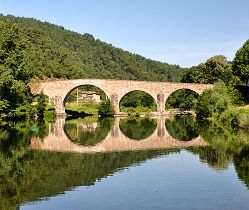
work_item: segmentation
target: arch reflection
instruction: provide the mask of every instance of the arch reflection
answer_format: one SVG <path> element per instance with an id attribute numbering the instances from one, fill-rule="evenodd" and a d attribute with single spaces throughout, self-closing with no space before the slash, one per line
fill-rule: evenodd
<path id="1" fill-rule="evenodd" d="M 124 118 L 126 119 L 121 119 L 119 125 L 120 129 L 124 135 L 131 139 L 138 140 L 146 139 L 154 133 L 157 127 L 157 121 L 156 119 L 146 118 Z"/>
<path id="2" fill-rule="evenodd" d="M 183 141 L 189 141 L 199 136 L 199 134 L 195 117 L 191 115 L 178 115 L 173 118 L 169 118 L 165 120 L 165 125 L 168 132 L 172 137 L 178 140 Z"/>
<path id="3" fill-rule="evenodd" d="M 77 143 L 81 145 L 89 146 L 93 146 L 104 140 L 110 131 L 113 123 L 113 119 L 109 118 L 100 119 L 98 118 L 88 117 L 86 118 L 80 118 L 72 120 L 69 120 L 65 121 L 64 130 L 65 133 L 70 140 Z"/>

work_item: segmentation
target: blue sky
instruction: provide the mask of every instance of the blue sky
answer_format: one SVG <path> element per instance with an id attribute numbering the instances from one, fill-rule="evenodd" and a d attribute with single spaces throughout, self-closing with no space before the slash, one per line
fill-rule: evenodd
<path id="1" fill-rule="evenodd" d="M 210 57 L 214 55 L 221 54 L 225 55 L 229 60 L 233 59 L 236 52 L 249 37 L 249 0 L 0 0 L 0 12 L 5 15 L 10 14 L 16 16 L 32 17 L 42 21 L 46 21 L 63 26 L 68 29 L 81 33 L 89 33 L 94 35 L 94 37 L 128 51 L 142 55 L 148 58 L 165 62 L 172 64 L 177 64 L 183 67 L 189 67 L 205 61 Z"/>

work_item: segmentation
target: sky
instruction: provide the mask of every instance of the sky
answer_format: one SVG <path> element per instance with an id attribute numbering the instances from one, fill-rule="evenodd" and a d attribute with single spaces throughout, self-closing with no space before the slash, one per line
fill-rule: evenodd
<path id="1" fill-rule="evenodd" d="M 87 33 L 92 34 L 95 38 L 111 44 L 116 47 L 144 56 L 151 59 L 178 65 L 182 67 L 190 67 L 205 61 L 212 56 L 221 54 L 226 56 L 228 60 L 233 60 L 236 52 L 245 42 L 249 37 L 249 0 L 0 0 L 0 13 L 24 17 L 30 17 L 62 26 L 68 29 L 82 34 Z"/>

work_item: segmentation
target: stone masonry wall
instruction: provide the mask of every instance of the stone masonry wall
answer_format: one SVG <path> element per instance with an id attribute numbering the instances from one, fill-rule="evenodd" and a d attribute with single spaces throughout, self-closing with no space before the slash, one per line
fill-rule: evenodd
<path id="1" fill-rule="evenodd" d="M 115 112 L 117 115 L 119 112 L 119 103 L 123 96 L 132 91 L 137 90 L 143 91 L 148 93 L 154 98 L 157 103 L 157 111 L 162 113 L 164 110 L 164 105 L 169 95 L 177 90 L 182 89 L 189 89 L 194 91 L 200 94 L 206 89 L 214 87 L 210 84 L 176 83 L 164 82 L 142 81 L 120 80 L 89 79 L 78 79 L 76 80 L 63 80 L 44 82 L 29 85 L 30 90 L 33 95 L 38 94 L 42 92 L 46 95 L 51 99 L 53 98 L 55 102 L 57 114 L 64 114 L 65 112 L 64 104 L 67 96 L 71 91 L 80 86 L 85 85 L 92 85 L 97 87 L 101 89 L 105 92 L 107 96 L 112 102 L 114 106 Z"/>

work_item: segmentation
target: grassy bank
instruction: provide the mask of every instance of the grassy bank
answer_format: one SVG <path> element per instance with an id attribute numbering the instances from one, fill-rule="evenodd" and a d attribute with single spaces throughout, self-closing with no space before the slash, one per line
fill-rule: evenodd
<path id="1" fill-rule="evenodd" d="M 150 113 L 151 112 L 152 112 L 156 111 L 156 107 L 154 107 L 154 106 L 150 108 L 151 107 L 136 106 L 138 107 L 127 107 L 121 106 L 120 109 L 121 112 L 124 112 L 129 114 L 130 115 L 146 115 Z"/>

